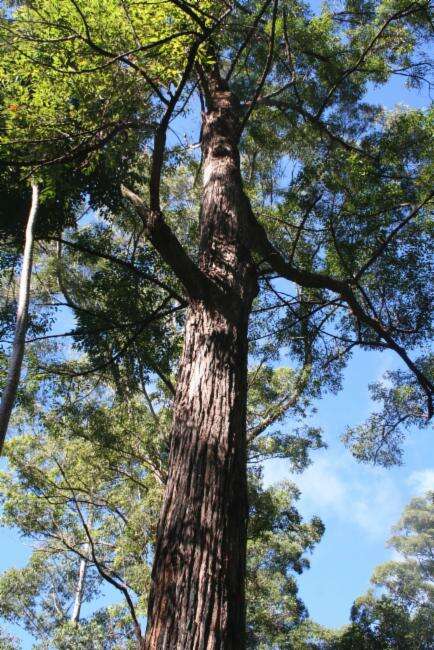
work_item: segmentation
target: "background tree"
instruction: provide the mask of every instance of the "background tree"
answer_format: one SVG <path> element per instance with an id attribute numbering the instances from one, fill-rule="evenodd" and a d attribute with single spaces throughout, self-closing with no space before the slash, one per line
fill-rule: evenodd
<path id="1" fill-rule="evenodd" d="M 1 616 L 5 621 L 20 625 L 35 638 L 37 647 L 72 648 L 135 648 L 142 642 L 141 617 L 145 612 L 150 582 L 150 565 L 163 489 L 167 474 L 167 455 L 164 451 L 170 422 L 163 393 L 155 387 L 149 395 L 137 392 L 122 401 L 100 380 L 67 378 L 50 389 L 41 381 L 31 408 L 21 408 L 17 425 L 21 432 L 5 446 L 10 470 L 0 476 L 4 525 L 12 526 L 33 543 L 33 553 L 24 569 L 11 569 L 0 576 Z M 306 611 L 298 596 L 294 575 L 309 567 L 306 555 L 321 538 L 323 527 L 318 518 L 304 524 L 295 506 L 299 493 L 291 483 L 264 489 L 254 455 L 250 473 L 250 513 L 248 555 L 249 648 L 260 648 L 264 642 L 280 639 L 306 616 Z M 280 452 L 299 471 L 308 463 L 308 438 L 297 449 L 292 447 Z M 104 585 L 119 590 L 120 604 L 94 611 Z M 274 453 L 262 451 L 264 458 Z M 256 397 L 256 406 L 263 405 Z M 155 405 L 151 410 L 148 398 Z"/>
<path id="2" fill-rule="evenodd" d="M 361 647 L 372 648 L 390 648 L 427 649 L 431 647 L 434 641 L 434 591 L 433 587 L 434 565 L 433 549 L 434 545 L 434 493 L 430 492 L 423 497 L 414 498 L 406 508 L 399 522 L 394 528 L 389 544 L 399 556 L 398 560 L 391 561 L 377 567 L 372 578 L 373 585 L 384 592 L 376 598 L 372 592 L 356 601 L 351 612 L 352 624 L 349 631 L 343 637 L 343 647 L 349 647 L 353 637 L 360 639 Z"/>
<path id="3" fill-rule="evenodd" d="M 384 394 L 387 417 L 383 428 L 371 426 L 368 450 L 354 447 L 359 456 L 387 463 L 398 460 L 399 425 L 431 418 L 433 386 L 426 343 L 431 334 L 430 309 L 432 277 L 427 261 L 431 253 L 429 210 L 432 203 L 432 116 L 429 111 L 400 111 L 390 114 L 364 101 L 368 85 L 386 83 L 394 74 L 406 76 L 411 83 L 428 83 L 430 59 L 423 49 L 432 33 L 432 8 L 426 0 L 347 3 L 313 17 L 304 5 L 291 1 L 187 3 L 65 2 L 26 2 L 4 15 L 1 70 L 5 133 L 2 160 L 7 169 L 58 170 L 61 188 L 74 168 L 74 186 L 89 205 L 121 219 L 134 211 L 139 234 L 127 248 L 127 259 L 97 246 L 92 252 L 166 292 L 166 299 L 145 309 L 141 327 L 124 334 L 129 324 L 116 323 L 113 352 L 105 330 L 93 353 L 108 345 L 99 366 L 115 372 L 116 359 L 132 359 L 126 353 L 148 325 L 187 305 L 183 357 L 171 360 L 177 377 L 167 483 L 155 552 L 145 648 L 191 647 L 242 648 L 246 645 L 244 592 L 247 533 L 246 441 L 249 337 L 256 364 L 285 349 L 292 358 L 293 386 L 317 396 L 327 387 L 339 388 L 340 371 L 354 347 L 395 350 L 404 367 L 394 378 L 396 391 L 407 391 L 403 412 L 395 419 L 390 403 L 396 392 Z M 289 393 L 253 428 L 256 432 L 278 420 L 292 403 Z M 200 159 L 179 126 L 188 112 L 200 138 Z M 152 272 L 135 267 L 134 260 L 139 240 L 152 261 Z M 159 374 L 152 358 L 144 368 Z M 169 392 L 175 383 L 163 372 Z"/>
<path id="4" fill-rule="evenodd" d="M 427 650 L 432 647 L 434 640 L 434 597 L 433 584 L 434 566 L 433 559 L 434 537 L 434 493 L 429 492 L 423 496 L 414 498 L 405 509 L 401 518 L 393 529 L 389 544 L 399 558 L 376 567 L 371 580 L 374 588 L 356 600 L 351 610 L 351 624 L 340 631 L 326 630 L 309 621 L 301 625 L 290 638 L 291 647 L 343 650 L 357 648 L 368 650 L 400 649 L 407 650 Z"/>
<path id="5" fill-rule="evenodd" d="M 17 390 L 21 374 L 27 328 L 30 285 L 31 279 L 33 256 L 35 220 L 37 215 L 39 198 L 39 189 L 36 183 L 32 183 L 32 199 L 26 228 L 25 243 L 19 288 L 19 292 L 15 328 L 6 384 L 3 389 L 0 405 L 0 452 L 1 452 L 9 423 L 10 417 L 16 397 Z"/>

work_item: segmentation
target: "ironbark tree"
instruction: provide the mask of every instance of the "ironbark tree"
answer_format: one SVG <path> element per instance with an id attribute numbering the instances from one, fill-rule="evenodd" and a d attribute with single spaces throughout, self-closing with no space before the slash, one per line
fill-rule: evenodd
<path id="1" fill-rule="evenodd" d="M 313 340 L 330 323 L 326 336 L 338 339 L 342 347 L 327 356 L 327 363 L 346 358 L 354 347 L 395 350 L 407 372 L 394 378 L 408 389 L 395 416 L 389 417 L 371 447 L 393 445 L 398 424 L 432 417 L 433 386 L 428 358 L 413 361 L 408 350 L 422 345 L 430 331 L 429 281 L 423 261 L 428 247 L 424 221 L 433 198 L 430 153 L 425 139 L 431 128 L 425 114 L 398 117 L 376 128 L 378 110 L 363 103 L 367 83 L 384 83 L 395 73 L 424 78 L 428 65 L 418 51 L 432 31 L 432 9 L 426 0 L 347 4 L 342 12 L 326 10 L 320 18 L 310 16 L 303 5 L 286 1 L 201 3 L 169 2 L 166 16 L 158 12 L 155 23 L 162 32 L 155 41 L 146 31 L 152 4 L 127 15 L 119 41 L 109 11 L 120 20 L 118 3 L 109 1 L 103 18 L 97 4 L 73 2 L 72 19 L 61 2 L 62 19 L 57 21 L 49 0 L 39 0 L 37 22 L 45 36 L 28 34 L 29 16 L 18 12 L 16 38 L 32 51 L 33 42 L 41 43 L 45 56 L 35 62 L 26 50 L 35 77 L 43 66 L 59 83 L 58 92 L 72 93 L 81 131 L 74 120 L 62 151 L 62 138 L 34 146 L 30 140 L 5 162 L 20 167 L 68 164 L 77 159 L 94 172 L 101 160 L 114 160 L 112 186 L 120 180 L 127 186 L 137 178 L 137 166 L 145 167 L 140 146 L 153 135 L 151 158 L 146 201 L 125 185 L 122 190 L 141 218 L 144 233 L 177 282 L 188 305 L 183 353 L 178 372 L 167 484 L 156 543 L 145 650 L 241 650 L 245 645 L 246 416 L 248 331 L 250 312 L 260 284 L 288 309 L 285 324 L 295 353 L 301 355 L 296 340 Z M 181 241 L 162 208 L 161 193 L 168 158 L 166 142 L 170 127 L 196 92 L 202 104 L 201 119 L 202 182 L 197 247 Z M 252 152 L 250 170 L 253 177 L 258 151 L 279 160 L 289 156 L 296 162 L 289 185 L 276 203 L 254 202 L 244 189 L 240 160 Z M 82 80 L 88 74 L 101 74 L 99 105 Z M 97 205 L 107 199 L 90 181 L 83 186 Z M 286 280 L 296 293 L 292 303 L 272 281 Z M 138 151 L 133 175 L 123 174 L 135 145 Z M 320 370 L 322 353 L 318 347 L 309 352 Z M 173 65 L 161 63 L 173 43 Z M 121 133 L 125 139 L 125 163 L 112 152 L 122 151 Z M 411 238 L 418 242 L 419 254 L 411 248 Z M 77 79 L 76 86 L 68 85 L 68 74 Z M 56 56 L 61 42 L 65 61 Z M 105 119 L 110 107 L 117 120 Z"/>

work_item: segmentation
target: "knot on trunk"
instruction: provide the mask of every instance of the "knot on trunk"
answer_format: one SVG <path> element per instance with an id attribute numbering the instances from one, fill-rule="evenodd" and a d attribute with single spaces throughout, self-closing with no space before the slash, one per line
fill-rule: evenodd
<path id="1" fill-rule="evenodd" d="M 214 142 L 212 146 L 211 153 L 213 157 L 221 157 L 230 156 L 234 154 L 234 150 L 230 145 L 225 139 L 221 138 L 220 141 Z"/>

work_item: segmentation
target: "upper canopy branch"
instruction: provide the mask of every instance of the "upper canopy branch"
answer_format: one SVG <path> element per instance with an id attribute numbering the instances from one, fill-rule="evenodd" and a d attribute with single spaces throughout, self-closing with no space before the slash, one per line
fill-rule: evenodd
<path id="1" fill-rule="evenodd" d="M 280 420 L 289 410 L 297 405 L 308 384 L 311 373 L 312 367 L 310 363 L 306 363 L 301 370 L 292 391 L 288 394 L 284 395 L 277 403 L 272 403 L 260 422 L 256 425 L 247 430 L 247 442 L 250 443 L 252 442 L 269 427 Z"/>
<path id="2" fill-rule="evenodd" d="M 122 185 L 121 190 L 124 197 L 130 201 L 143 221 L 146 235 L 154 247 L 184 286 L 191 299 L 209 301 L 219 293 L 218 298 L 223 300 L 223 294 L 207 277 L 190 257 L 171 229 L 165 221 L 161 211 L 154 211 L 147 207 L 143 200 L 131 190 Z"/>
<path id="3" fill-rule="evenodd" d="M 68 247 L 91 256 L 107 260 L 126 269 L 136 276 L 153 284 L 166 291 L 171 296 L 178 301 L 181 305 L 185 305 L 185 298 L 179 294 L 176 290 L 166 283 L 157 278 L 154 274 L 147 273 L 127 260 L 106 252 L 96 250 L 80 242 L 75 242 L 59 238 L 47 238 L 47 241 L 56 241 L 60 247 L 60 245 L 65 245 Z"/>
<path id="4" fill-rule="evenodd" d="M 246 35 L 245 39 L 244 39 L 233 58 L 228 71 L 226 74 L 225 78 L 228 83 L 230 79 L 243 52 L 246 48 L 257 31 L 261 18 L 262 18 L 271 2 L 271 0 L 265 0 L 265 1 L 261 8 L 256 15 L 254 20 Z"/>
<path id="5" fill-rule="evenodd" d="M 358 300 L 351 280 L 343 280 L 321 273 L 298 269 L 288 262 L 270 241 L 264 228 L 256 219 L 253 212 L 249 209 L 249 232 L 251 239 L 251 245 L 270 265 L 279 275 L 303 287 L 329 290 L 341 296 L 348 306 L 355 317 L 370 328 L 386 343 L 388 347 L 396 352 L 416 378 L 427 398 L 428 415 L 430 419 L 434 412 L 433 406 L 434 388 L 432 383 L 410 358 L 404 348 L 396 342 L 392 335 L 376 317 L 372 317 L 363 307 Z"/>
<path id="6" fill-rule="evenodd" d="M 79 162 L 85 159 L 87 155 L 101 150 L 117 136 L 122 133 L 130 129 L 135 129 L 139 126 L 136 120 L 121 120 L 114 125 L 110 124 L 113 128 L 104 134 L 103 132 L 104 126 L 98 129 L 85 133 L 83 139 L 72 147 L 68 152 L 57 155 L 21 160 L 2 158 L 1 165 L 19 168 L 34 167 L 33 172 L 39 168 L 51 165 L 57 165 L 70 162 Z"/>
<path id="7" fill-rule="evenodd" d="M 355 279 L 358 280 L 381 256 L 391 242 L 398 234 L 413 218 L 417 216 L 423 207 L 433 199 L 434 195 L 434 189 L 421 201 L 416 205 L 413 208 L 406 218 L 401 221 L 397 225 L 371 255 L 370 257 L 363 265 L 356 274 Z"/>
<path id="8" fill-rule="evenodd" d="M 417 2 L 411 2 L 407 6 L 400 9 L 386 18 L 382 25 L 362 52 L 355 63 L 343 72 L 339 79 L 331 86 L 328 93 L 317 113 L 315 117 L 319 118 L 323 114 L 335 92 L 344 82 L 347 78 L 359 70 L 366 60 L 370 53 L 372 53 L 376 44 L 384 35 L 387 29 L 391 23 L 398 21 L 415 13 L 422 11 L 428 6 L 428 2 L 424 5 Z"/>
<path id="9" fill-rule="evenodd" d="M 269 48 L 264 68 L 260 79 L 255 90 L 252 100 L 250 101 L 246 112 L 241 122 L 240 129 L 241 133 L 247 123 L 265 84 L 267 78 L 272 68 L 275 44 L 276 26 L 278 7 L 278 0 L 274 0 L 273 7 Z"/>
<path id="10" fill-rule="evenodd" d="M 124 54 L 117 55 L 108 51 L 96 43 L 95 42 L 91 35 L 91 31 L 85 16 L 78 4 L 75 0 L 70 0 L 80 17 L 84 27 L 86 36 L 83 40 L 95 51 L 99 54 L 108 58 L 111 59 L 110 63 L 119 60 L 125 65 L 132 68 L 140 74 L 152 88 L 162 102 L 167 104 L 168 100 L 163 95 L 158 86 L 144 69 L 129 58 L 129 56 Z"/>

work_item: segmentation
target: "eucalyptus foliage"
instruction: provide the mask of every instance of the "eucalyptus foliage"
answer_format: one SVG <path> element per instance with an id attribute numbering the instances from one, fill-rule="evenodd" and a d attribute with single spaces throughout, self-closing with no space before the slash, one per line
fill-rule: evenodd
<path id="1" fill-rule="evenodd" d="M 244 410 L 230 411 L 237 399 L 248 414 L 235 433 L 242 460 L 235 474 L 245 476 L 246 436 L 252 466 L 273 457 L 291 459 L 294 470 L 305 468 L 311 451 L 322 445 L 320 434 L 307 420 L 316 398 L 342 387 L 343 371 L 354 349 L 393 351 L 402 366 L 371 389 L 383 408 L 343 435 L 357 459 L 389 465 L 401 462 L 405 427 L 428 424 L 433 414 L 432 303 L 433 110 L 399 106 L 390 111 L 370 99 L 377 89 L 398 78 L 414 89 L 431 88 L 433 15 L 429 0 L 350 0 L 324 4 L 316 14 L 301 0 L 227 1 L 25 0 L 0 5 L 0 236 L 5 244 L 0 259 L 2 333 L 0 363 L 3 372 L 9 352 L 26 208 L 32 181 L 41 188 L 36 270 L 32 284 L 25 378 L 18 396 L 14 436 L 7 449 L 12 472 L 4 476 L 6 520 L 41 541 L 48 558 L 33 557 L 28 569 L 34 581 L 28 602 L 10 599 L 9 620 L 38 620 L 55 565 L 77 584 L 79 569 L 69 559 L 79 555 L 89 566 L 89 599 L 103 579 L 123 593 L 125 611 L 91 617 L 86 635 L 104 629 L 104 643 L 117 643 L 117 624 L 141 645 L 162 631 L 163 608 L 148 612 L 149 634 L 145 640 L 135 610 L 144 613 L 150 583 L 164 604 L 167 570 L 150 579 L 149 563 L 153 552 L 164 567 L 166 543 L 155 544 L 157 514 L 164 485 L 170 498 L 175 473 L 189 477 L 195 446 L 185 446 L 185 465 L 169 464 L 170 433 L 200 422 L 214 407 L 212 389 L 196 392 L 176 380 L 190 375 L 181 354 L 186 325 L 201 308 L 213 324 L 195 354 L 215 353 L 209 364 L 234 374 L 249 366 L 225 415 L 214 420 L 234 422 Z M 284 637 L 304 615 L 290 571 L 303 569 L 302 556 L 321 536 L 319 521 L 303 524 L 292 509 L 296 493 L 288 486 L 265 490 L 253 469 L 250 478 L 251 524 L 249 579 L 257 582 L 257 600 L 250 602 L 249 643 L 286 643 Z M 67 618 L 72 593 L 65 579 L 58 612 L 50 614 L 45 635 L 52 640 Z M 228 558 L 244 556 L 246 521 L 241 516 L 238 553 L 219 546 Z M 235 476 L 215 473 L 215 502 Z M 184 603 L 190 600 L 182 589 L 197 585 L 198 574 L 185 579 L 175 576 Z M 69 622 L 56 643 L 79 643 Z M 179 548 L 188 548 L 188 522 L 181 521 Z M 204 489 L 182 495 L 190 512 Z M 178 405 L 188 393 L 190 411 L 172 411 L 176 392 Z M 243 639 L 245 623 L 220 632 Z M 239 350 L 228 352 L 235 323 Z M 183 622 L 177 638 L 190 634 L 193 626 Z M 234 593 L 243 594 L 244 567 Z M 232 598 L 227 611 L 245 611 Z M 62 320 L 71 323 L 62 332 L 52 328 Z M 177 627 L 176 606 L 166 620 Z M 201 427 L 194 425 L 186 440 L 192 440 Z M 92 552 L 93 534 L 102 563 Z M 233 502 L 243 510 L 245 493 Z M 24 619 L 22 607 L 30 607 L 33 616 Z M 215 633 L 198 627 L 198 637 Z M 219 342 L 220 359 L 209 341 Z M 207 527 L 199 521 L 198 538 Z"/>
<path id="2" fill-rule="evenodd" d="M 8 443 L 6 451 L 9 469 L 0 475 L 3 515 L 1 524 L 13 528 L 32 544 L 32 553 L 25 568 L 8 570 L 0 576 L 0 616 L 5 621 L 22 627 L 35 638 L 35 648 L 132 648 L 133 618 L 145 615 L 149 588 L 150 566 L 163 487 L 167 471 L 167 442 L 171 415 L 162 389 L 155 386 L 145 395 L 138 390 L 121 400 L 111 388 L 92 379 L 65 379 L 51 388 L 30 369 L 27 381 L 38 384 L 30 409 L 22 406 L 16 421 L 20 433 Z M 290 482 L 264 489 L 256 455 L 252 450 L 250 478 L 250 512 L 248 558 L 249 647 L 258 648 L 265 642 L 278 642 L 308 614 L 297 593 L 296 575 L 310 567 L 307 555 L 321 538 L 324 527 L 318 518 L 304 523 L 296 508 L 299 492 Z M 300 472 L 308 462 L 308 437 L 298 450 L 290 447 L 278 452 Z M 81 597 L 82 614 L 77 622 L 71 621 L 82 560 L 86 563 L 85 583 Z M 109 588 L 119 603 L 100 608 L 98 598 Z M 262 451 L 262 459 L 272 457 L 281 435 L 277 431 L 275 447 Z M 251 408 L 264 408 L 265 404 L 257 396 Z"/>

